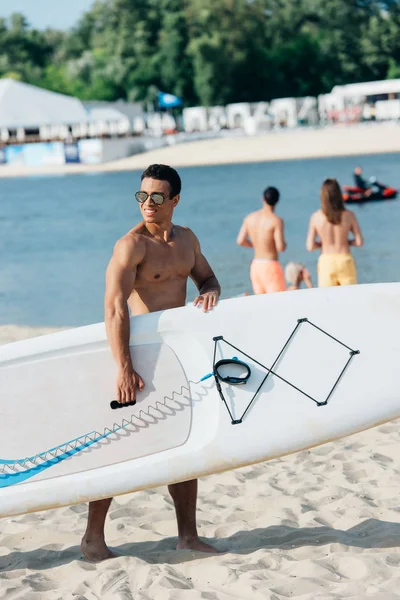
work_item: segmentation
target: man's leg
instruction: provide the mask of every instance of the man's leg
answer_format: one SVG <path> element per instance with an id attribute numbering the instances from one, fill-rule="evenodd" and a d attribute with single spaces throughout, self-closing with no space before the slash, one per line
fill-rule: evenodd
<path id="1" fill-rule="evenodd" d="M 254 294 L 258 295 L 259 294 L 263 294 L 267 292 L 263 285 L 262 279 L 260 276 L 260 262 L 254 259 L 251 264 L 250 269 L 250 277 L 253 289 Z"/>
<path id="2" fill-rule="evenodd" d="M 277 292 L 286 291 L 287 289 L 284 272 L 281 265 L 278 261 L 272 260 L 265 264 L 264 282 L 264 286 L 267 293 L 272 293 Z"/>
<path id="3" fill-rule="evenodd" d="M 170 485 L 168 487 L 171 496 L 174 502 L 178 527 L 178 542 L 177 549 L 188 549 L 211 553 L 219 550 L 200 540 L 197 533 L 196 520 L 196 509 L 198 484 L 197 479 L 189 481 Z"/>
<path id="4" fill-rule="evenodd" d="M 92 562 L 98 562 L 115 556 L 108 548 L 105 542 L 104 533 L 104 528 L 105 520 L 112 498 L 89 502 L 89 508 L 88 521 L 86 531 L 81 542 L 81 550 L 86 559 Z"/>

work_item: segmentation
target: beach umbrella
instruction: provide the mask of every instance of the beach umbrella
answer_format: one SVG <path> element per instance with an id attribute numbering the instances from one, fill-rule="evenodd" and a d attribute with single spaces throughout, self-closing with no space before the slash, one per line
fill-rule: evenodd
<path id="1" fill-rule="evenodd" d="M 172 94 L 159 91 L 158 96 L 158 103 L 160 108 L 174 108 L 182 106 L 182 99 Z"/>

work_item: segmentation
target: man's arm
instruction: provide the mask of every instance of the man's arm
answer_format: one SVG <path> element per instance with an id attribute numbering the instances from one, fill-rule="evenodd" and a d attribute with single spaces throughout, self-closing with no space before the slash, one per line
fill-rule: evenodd
<path id="1" fill-rule="evenodd" d="M 248 247 L 252 248 L 253 246 L 249 238 L 248 230 L 247 225 L 246 219 L 245 219 L 240 230 L 236 241 L 237 245 L 244 247 Z"/>
<path id="2" fill-rule="evenodd" d="M 199 295 L 195 298 L 194 303 L 195 306 L 202 305 L 204 313 L 211 309 L 217 304 L 221 291 L 219 283 L 211 267 L 201 251 L 200 243 L 195 235 L 191 232 L 194 239 L 195 262 L 190 274 L 191 279 L 192 279 L 199 291 Z"/>
<path id="3" fill-rule="evenodd" d="M 351 219 L 350 230 L 353 234 L 355 239 L 349 240 L 349 245 L 352 246 L 359 247 L 363 246 L 364 242 L 361 230 L 356 217 L 351 211 Z"/>
<path id="4" fill-rule="evenodd" d="M 315 222 L 315 218 L 313 214 L 310 220 L 306 243 L 306 249 L 310 252 L 311 252 L 319 248 L 321 248 L 321 242 L 316 239 L 318 234 L 316 229 Z"/>
<path id="5" fill-rule="evenodd" d="M 144 255 L 144 248 L 140 240 L 124 237 L 116 243 L 106 274 L 105 311 L 105 323 L 108 340 L 118 368 L 117 383 L 117 401 L 123 404 L 134 402 L 136 398 L 136 388 L 142 389 L 144 384 L 139 375 L 134 371 L 129 348 L 130 328 L 128 301 L 134 287 L 136 276 L 137 267 Z"/>
<path id="6" fill-rule="evenodd" d="M 307 288 L 311 289 L 313 287 L 311 275 L 308 269 L 307 268 L 303 268 L 302 272 L 303 280 Z"/>
<path id="7" fill-rule="evenodd" d="M 278 217 L 277 223 L 274 230 L 274 237 L 275 247 L 277 252 L 280 253 L 285 251 L 287 246 L 285 239 L 284 232 L 284 223 L 282 219 Z"/>

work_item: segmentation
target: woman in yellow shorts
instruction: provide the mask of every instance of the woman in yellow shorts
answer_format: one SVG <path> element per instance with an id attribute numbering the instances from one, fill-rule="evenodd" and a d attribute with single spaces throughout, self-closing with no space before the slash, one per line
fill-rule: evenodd
<path id="1" fill-rule="evenodd" d="M 341 189 L 336 179 L 325 179 L 321 189 L 321 209 L 313 214 L 310 221 L 306 245 L 308 252 L 321 248 L 321 254 L 318 261 L 318 287 L 324 287 L 357 284 L 357 273 L 355 263 L 350 251 L 351 246 L 362 247 L 363 239 L 359 224 L 353 212 L 345 209 Z M 349 240 L 349 235 L 353 236 Z"/>

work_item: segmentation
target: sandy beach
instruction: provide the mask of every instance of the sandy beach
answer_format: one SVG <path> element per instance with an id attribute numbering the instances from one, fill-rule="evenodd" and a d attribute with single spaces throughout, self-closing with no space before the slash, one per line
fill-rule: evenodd
<path id="1" fill-rule="evenodd" d="M 59 175 L 63 174 L 126 171 L 146 168 L 149 164 L 156 163 L 169 164 L 176 167 L 285 160 L 400 152 L 400 124 L 393 122 L 344 126 L 340 125 L 316 129 L 302 129 L 274 131 L 263 135 L 244 137 L 225 137 L 175 144 L 131 157 L 97 165 L 72 164 L 59 166 L 39 167 L 29 167 L 18 165 L 0 165 L 0 177 L 17 177 L 33 175 Z"/>
<path id="2" fill-rule="evenodd" d="M 218 555 L 204 555 L 188 551 L 176 551 L 176 525 L 172 501 L 164 488 L 118 497 L 112 504 L 106 528 L 109 545 L 121 556 L 97 565 L 84 561 L 78 547 L 86 524 L 86 504 L 0 520 L 0 599 L 43 600 L 189 600 L 245 600 L 298 598 L 302 600 L 355 599 L 393 600 L 400 597 L 400 439 L 399 420 L 345 439 L 277 460 L 201 479 L 198 509 L 198 531 L 222 552 Z M 0 342 L 4 343 L 50 331 L 14 326 L 1 326 Z"/>

